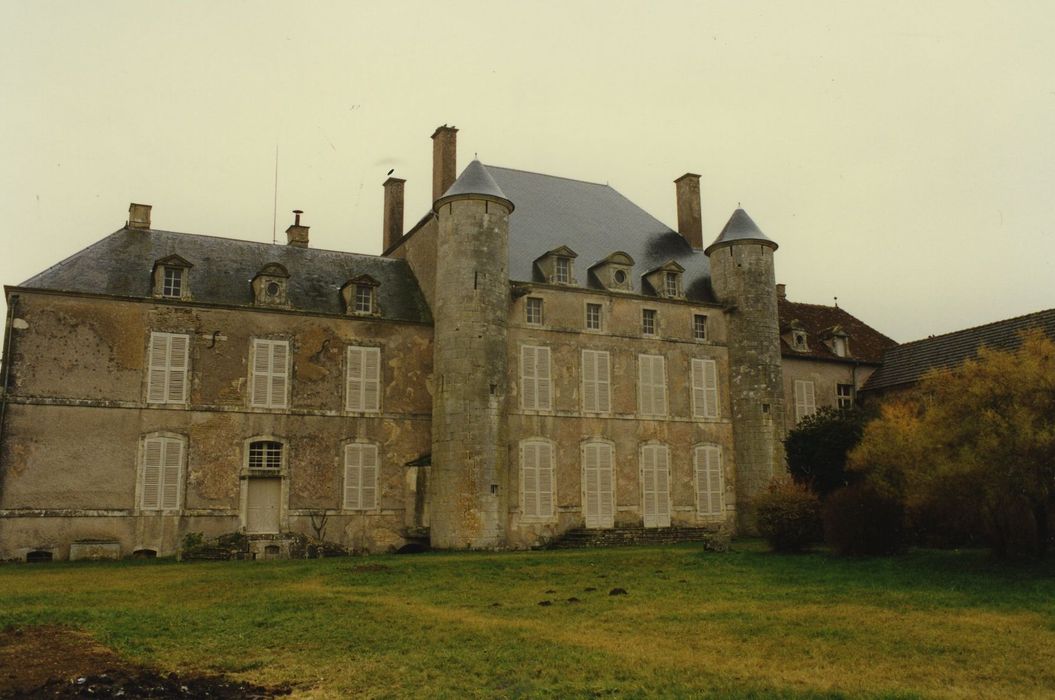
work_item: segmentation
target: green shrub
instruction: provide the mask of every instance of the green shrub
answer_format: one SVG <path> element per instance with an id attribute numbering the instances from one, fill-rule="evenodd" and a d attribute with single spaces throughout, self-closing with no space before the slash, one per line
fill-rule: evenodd
<path id="1" fill-rule="evenodd" d="M 784 441 L 786 457 L 790 474 L 796 482 L 807 486 L 823 499 L 831 492 L 849 484 L 856 475 L 846 471 L 847 455 L 860 442 L 865 422 L 866 415 L 858 408 L 837 409 L 823 408 L 798 423 L 788 434 Z"/>
<path id="2" fill-rule="evenodd" d="M 834 551 L 841 555 L 881 555 L 894 553 L 904 546 L 904 508 L 897 498 L 879 489 L 868 481 L 862 481 L 830 493 L 824 504 L 824 530 L 825 540 Z"/>
<path id="3" fill-rule="evenodd" d="M 797 552 L 802 551 L 821 539 L 820 501 L 817 496 L 806 487 L 789 480 L 775 479 L 770 485 L 768 492 L 756 498 L 756 522 L 758 531 L 768 542 L 775 552 Z"/>

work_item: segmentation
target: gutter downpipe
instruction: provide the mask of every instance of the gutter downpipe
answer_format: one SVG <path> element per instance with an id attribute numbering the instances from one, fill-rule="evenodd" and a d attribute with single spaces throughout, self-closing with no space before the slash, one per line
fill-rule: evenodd
<path id="1" fill-rule="evenodd" d="M 8 299 L 8 312 L 5 324 L 4 349 L 2 359 L 2 380 L 0 380 L 0 449 L 3 445 L 5 433 L 5 424 L 9 378 L 12 360 L 11 355 L 11 350 L 13 342 L 13 321 L 19 296 L 13 293 Z"/>

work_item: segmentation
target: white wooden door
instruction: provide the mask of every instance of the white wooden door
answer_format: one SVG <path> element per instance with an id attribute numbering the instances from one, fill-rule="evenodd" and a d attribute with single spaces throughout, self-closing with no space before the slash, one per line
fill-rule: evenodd
<path id="1" fill-rule="evenodd" d="M 280 512 L 281 478 L 250 478 L 248 482 L 246 523 L 248 534 L 276 534 L 280 532 Z"/>
<path id="2" fill-rule="evenodd" d="M 642 448 L 641 459 L 642 492 L 643 496 L 643 523 L 645 527 L 669 527 L 671 523 L 670 516 L 670 488 L 668 451 L 665 446 L 648 445 Z"/>
<path id="3" fill-rule="evenodd" d="M 584 449 L 583 462 L 584 512 L 586 528 L 612 528 L 614 524 L 614 481 L 611 446 L 604 443 L 586 444 Z"/>

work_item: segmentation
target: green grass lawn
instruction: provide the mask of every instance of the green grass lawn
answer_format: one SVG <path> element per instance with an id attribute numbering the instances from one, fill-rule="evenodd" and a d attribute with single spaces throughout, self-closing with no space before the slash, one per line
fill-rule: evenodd
<path id="1" fill-rule="evenodd" d="M 264 684 L 291 683 L 302 696 L 449 697 L 707 696 L 744 698 L 885 697 L 1055 697 L 1055 565 L 997 565 L 980 552 L 917 552 L 885 559 L 844 560 L 821 553 L 797 556 L 773 555 L 756 542 L 740 542 L 723 555 L 693 545 L 551 552 L 430 554 L 281 562 L 181 563 L 170 562 L 66 563 L 0 566 L 0 626 L 58 622 L 84 629 L 128 657 L 167 668 L 219 671 Z M 628 596 L 609 596 L 613 587 L 626 588 Z"/>

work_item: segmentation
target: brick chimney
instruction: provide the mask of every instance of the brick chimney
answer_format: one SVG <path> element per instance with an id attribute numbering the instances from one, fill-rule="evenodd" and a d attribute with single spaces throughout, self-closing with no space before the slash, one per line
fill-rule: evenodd
<path id="1" fill-rule="evenodd" d="M 687 173 L 675 180 L 678 218 L 678 231 L 694 250 L 703 250 L 700 184 L 700 175 L 692 173 Z"/>
<path id="2" fill-rule="evenodd" d="M 293 210 L 295 217 L 294 223 L 286 229 L 287 240 L 287 244 L 293 246 L 303 248 L 309 247 L 309 226 L 302 226 L 300 222 L 301 218 L 302 210 Z"/>
<path id="3" fill-rule="evenodd" d="M 383 237 L 383 251 L 387 251 L 402 237 L 404 217 L 404 179 L 390 177 L 383 183 L 384 191 Z"/>
<path id="4" fill-rule="evenodd" d="M 457 128 L 444 125 L 437 128 L 432 136 L 433 144 L 433 201 L 438 200 L 456 180 L 456 138 Z"/>
<path id="5" fill-rule="evenodd" d="M 152 205 L 132 203 L 129 206 L 129 216 L 125 227 L 132 229 L 151 229 L 151 213 Z"/>
<path id="6" fill-rule="evenodd" d="M 782 283 L 778 283 L 780 284 L 776 284 L 776 294 L 778 299 L 786 299 L 786 284 Z"/>

